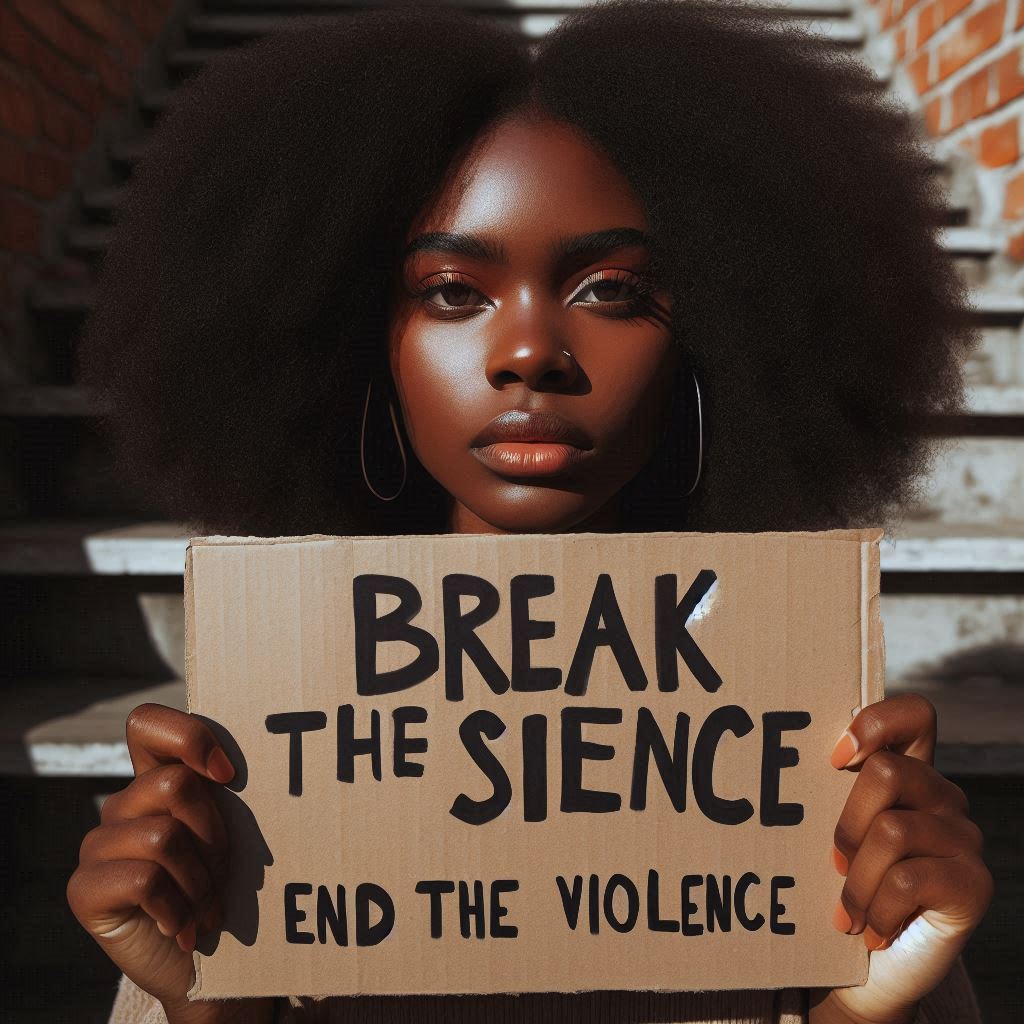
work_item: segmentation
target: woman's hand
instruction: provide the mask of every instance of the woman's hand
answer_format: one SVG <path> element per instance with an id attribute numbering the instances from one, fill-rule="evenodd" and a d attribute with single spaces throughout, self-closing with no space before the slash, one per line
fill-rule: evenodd
<path id="1" fill-rule="evenodd" d="M 197 931 L 213 930 L 219 926 L 221 910 L 219 896 L 227 872 L 229 851 L 224 821 L 213 799 L 213 787 L 234 777 L 233 766 L 207 726 L 194 716 L 151 702 L 134 708 L 127 720 L 127 743 L 136 777 L 125 789 L 110 796 L 103 805 L 100 825 L 86 835 L 81 845 L 79 866 L 68 881 L 67 900 L 77 919 L 129 979 L 161 1001 L 171 1024 L 270 1020 L 271 999 L 189 1003 L 185 994 L 194 981 L 193 958 Z"/>
<path id="2" fill-rule="evenodd" d="M 921 696 L 906 693 L 863 708 L 839 740 L 832 755 L 833 768 L 858 771 L 857 777 L 835 831 L 834 863 L 846 880 L 834 918 L 835 928 L 860 935 L 871 952 L 868 979 L 864 986 L 834 989 L 811 1011 L 814 1024 L 850 1021 L 877 1024 L 903 1024 L 913 1019 L 918 1002 L 943 980 L 987 909 L 993 894 L 993 880 L 981 858 L 982 834 L 968 817 L 965 793 L 932 768 L 936 738 L 936 709 Z"/>

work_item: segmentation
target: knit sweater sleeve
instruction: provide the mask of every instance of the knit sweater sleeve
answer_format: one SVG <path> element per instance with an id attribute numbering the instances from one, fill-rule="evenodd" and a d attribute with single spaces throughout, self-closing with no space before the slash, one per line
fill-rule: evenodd
<path id="1" fill-rule="evenodd" d="M 806 1017 L 804 994 L 797 989 L 776 992 L 719 992 L 697 993 L 591 993 L 584 996 L 595 1018 L 600 1013 L 606 1020 L 625 1022 L 637 1019 L 638 1008 L 646 1009 L 641 1019 L 651 1019 L 648 999 L 658 1004 L 654 1019 L 687 1021 L 692 1024 L 804 1024 Z M 394 1019 L 431 1023 L 458 1021 L 469 1022 L 486 1018 L 511 1024 L 524 1018 L 515 1005 L 523 1000 L 499 999 L 482 1013 L 471 997 L 453 997 L 454 1002 L 431 997 L 422 1002 L 410 996 L 402 1009 L 390 1006 Z M 352 1024 L 365 1018 L 368 1009 L 366 1000 L 338 998 L 317 999 L 292 997 L 278 1001 L 276 1020 L 282 1024 Z M 166 1015 L 159 1001 L 122 974 L 108 1024 L 168 1024 Z M 535 1002 L 538 1019 L 561 1019 L 573 997 L 535 995 L 527 998 Z M 929 1020 L 921 1024 L 938 1024 Z"/>
<path id="2" fill-rule="evenodd" d="M 122 973 L 109 1019 L 107 1024 L 169 1024 L 162 1005 L 155 997 L 139 987 Z"/>
<path id="3" fill-rule="evenodd" d="M 928 995 L 920 1002 L 914 1024 L 981 1024 L 981 1016 L 972 986 L 962 962 L 959 958 L 945 979 Z"/>
<path id="4" fill-rule="evenodd" d="M 807 1020 L 805 995 L 797 990 L 785 990 L 774 993 L 765 992 L 681 994 L 667 995 L 668 1000 L 679 1005 L 659 1007 L 670 1014 L 659 1018 L 725 1024 L 802 1024 Z M 962 963 L 959 959 L 944 981 L 921 1002 L 914 1024 L 982 1024 L 972 987 Z M 122 974 L 108 1024 L 169 1024 L 159 1001 Z M 301 1021 L 345 1024 L 358 1018 L 355 1001 L 340 999 L 315 1000 L 294 998 L 280 1001 L 277 1019 L 284 1024 L 296 1024 Z M 611 1004 L 623 998 L 624 993 L 608 994 Z M 606 1004 L 604 1016 L 610 1018 L 616 1016 Z M 437 1016 L 438 1006 L 434 1004 L 430 1016 Z M 626 1012 L 621 1019 L 630 1019 Z"/>

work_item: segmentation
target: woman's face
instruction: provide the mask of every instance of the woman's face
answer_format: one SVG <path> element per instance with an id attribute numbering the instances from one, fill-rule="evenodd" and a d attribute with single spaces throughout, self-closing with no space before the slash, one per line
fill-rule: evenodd
<path id="1" fill-rule="evenodd" d="M 408 435 L 420 462 L 451 496 L 451 532 L 552 532 L 617 528 L 617 494 L 650 457 L 672 384 L 676 357 L 668 323 L 669 295 L 653 284 L 644 291 L 651 253 L 643 239 L 649 225 L 640 201 L 622 174 L 575 129 L 561 122 L 515 117 L 475 141 L 465 160 L 450 172 L 436 202 L 422 212 L 407 237 L 407 254 L 395 287 L 389 356 Z"/>

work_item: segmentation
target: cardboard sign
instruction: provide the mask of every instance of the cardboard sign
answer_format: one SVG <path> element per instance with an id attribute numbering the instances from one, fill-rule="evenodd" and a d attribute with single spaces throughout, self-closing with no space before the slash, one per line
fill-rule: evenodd
<path id="1" fill-rule="evenodd" d="M 200 938 L 192 998 L 293 995 L 828 987 L 864 983 L 868 960 L 861 938 L 838 933 L 830 923 L 843 881 L 830 864 L 832 834 L 854 777 L 830 768 L 828 754 L 857 707 L 882 698 L 883 652 L 878 607 L 880 530 L 797 534 L 605 534 L 192 540 L 186 570 L 188 706 L 220 735 L 239 772 L 229 787 L 217 787 L 233 846 L 224 931 Z"/>

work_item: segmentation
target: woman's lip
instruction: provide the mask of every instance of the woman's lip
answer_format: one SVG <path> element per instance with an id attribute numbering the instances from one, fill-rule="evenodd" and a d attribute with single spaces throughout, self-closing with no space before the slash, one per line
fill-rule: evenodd
<path id="1" fill-rule="evenodd" d="M 471 441 L 472 448 L 480 448 L 493 444 L 514 443 L 564 444 L 588 451 L 593 446 L 589 436 L 576 424 L 552 411 L 510 409 L 493 418 Z"/>
<path id="2" fill-rule="evenodd" d="M 526 477 L 552 476 L 564 472 L 588 457 L 593 450 L 584 450 L 570 444 L 546 442 L 500 442 L 470 449 L 475 456 L 497 472 L 507 475 Z"/>

